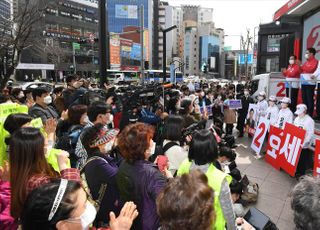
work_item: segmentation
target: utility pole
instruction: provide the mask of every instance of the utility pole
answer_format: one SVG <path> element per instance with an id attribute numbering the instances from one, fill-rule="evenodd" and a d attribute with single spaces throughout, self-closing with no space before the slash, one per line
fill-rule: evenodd
<path id="1" fill-rule="evenodd" d="M 107 38 L 107 30 L 106 13 L 107 9 L 106 4 L 106 0 L 100 0 L 99 3 L 99 60 L 100 80 L 100 85 L 102 89 L 104 87 L 104 83 L 108 83 L 107 74 L 107 45 L 106 43 L 110 40 L 108 39 Z"/>
<path id="2" fill-rule="evenodd" d="M 170 27 L 165 29 L 161 29 L 161 30 L 163 34 L 163 64 L 162 62 L 163 66 L 163 83 L 167 82 L 166 81 L 166 33 L 178 27 L 175 25 L 174 25 Z"/>
<path id="3" fill-rule="evenodd" d="M 144 84 L 145 77 L 144 68 L 144 7 L 141 3 L 140 10 L 140 35 L 141 51 L 141 83 Z"/>

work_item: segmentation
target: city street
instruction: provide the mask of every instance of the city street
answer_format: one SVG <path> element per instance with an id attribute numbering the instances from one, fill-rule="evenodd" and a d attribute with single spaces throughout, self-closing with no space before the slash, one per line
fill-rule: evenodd
<path id="1" fill-rule="evenodd" d="M 280 230 L 290 230 L 294 229 L 293 217 L 293 213 L 291 210 L 290 197 L 290 193 L 294 186 L 297 182 L 296 179 L 291 177 L 283 171 L 278 171 L 273 168 L 263 159 L 255 159 L 253 150 L 250 148 L 251 140 L 246 137 L 236 139 L 238 146 L 236 150 L 238 155 L 236 160 L 239 169 L 243 175 L 247 175 L 250 181 L 258 183 L 260 189 L 259 190 L 258 202 L 252 205 L 270 217 Z"/>

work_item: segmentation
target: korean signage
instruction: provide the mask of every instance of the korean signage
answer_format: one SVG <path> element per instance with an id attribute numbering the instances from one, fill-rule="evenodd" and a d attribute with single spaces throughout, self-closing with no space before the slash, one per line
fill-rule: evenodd
<path id="1" fill-rule="evenodd" d="M 120 65 L 120 39 L 118 35 L 112 35 L 110 39 L 110 64 L 113 65 Z"/>
<path id="2" fill-rule="evenodd" d="M 129 60 L 131 56 L 132 44 L 133 44 L 132 41 L 128 40 L 124 40 L 122 39 L 120 40 L 121 48 L 121 57 L 128 58 Z"/>
<path id="3" fill-rule="evenodd" d="M 319 12 L 308 18 L 304 21 L 304 27 L 303 36 L 304 34 L 303 41 L 303 53 L 307 48 L 311 47 L 315 48 L 317 52 L 316 55 L 316 57 L 319 61 L 320 57 L 320 12 Z M 302 57 L 303 61 L 305 61 L 305 58 L 303 54 Z"/>
<path id="4" fill-rule="evenodd" d="M 280 50 L 280 40 L 285 37 L 290 36 L 287 34 L 280 34 L 276 35 L 268 35 L 267 48 L 267 52 L 279 52 Z"/>
<path id="5" fill-rule="evenodd" d="M 242 101 L 240 100 L 229 100 L 228 103 L 229 108 L 232 109 L 241 109 L 242 107 Z"/>
<path id="6" fill-rule="evenodd" d="M 270 130 L 268 144 L 266 155 L 266 161 L 271 164 L 274 168 L 279 169 L 281 168 L 289 174 L 289 175 L 294 176 L 297 168 L 300 157 L 300 154 L 302 149 L 302 145 L 305 137 L 306 131 L 289 123 L 286 122 L 284 130 L 280 130 L 280 129 L 273 126 L 270 127 Z"/>
<path id="7" fill-rule="evenodd" d="M 115 7 L 115 16 L 116 18 L 131 19 L 137 19 L 138 17 L 138 6 L 136 5 L 126 5 L 116 4 Z"/>
<path id="8" fill-rule="evenodd" d="M 269 124 L 270 121 L 265 117 L 261 117 L 259 121 L 259 123 L 256 129 L 253 140 L 251 146 L 251 147 L 256 153 L 260 153 L 265 137 L 268 130 Z"/>
<path id="9" fill-rule="evenodd" d="M 241 64 L 245 64 L 245 56 L 244 54 L 240 54 L 238 59 L 238 63 Z M 253 62 L 253 54 L 248 54 L 247 58 L 247 62 L 248 64 L 252 64 Z"/>

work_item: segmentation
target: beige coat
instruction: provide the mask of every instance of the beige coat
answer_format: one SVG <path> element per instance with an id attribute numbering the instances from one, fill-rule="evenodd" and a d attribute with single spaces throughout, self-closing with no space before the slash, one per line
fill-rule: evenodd
<path id="1" fill-rule="evenodd" d="M 231 124 L 236 123 L 236 111 L 233 109 L 224 109 L 224 122 L 227 124 Z"/>

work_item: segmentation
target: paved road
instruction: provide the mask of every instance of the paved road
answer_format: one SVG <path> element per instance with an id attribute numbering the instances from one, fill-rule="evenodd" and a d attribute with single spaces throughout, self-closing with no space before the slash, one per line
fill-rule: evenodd
<path id="1" fill-rule="evenodd" d="M 293 216 L 290 205 L 290 193 L 297 181 L 284 172 L 276 170 L 266 163 L 264 159 L 254 159 L 253 150 L 250 149 L 251 141 L 246 137 L 236 139 L 239 145 L 236 150 L 238 156 L 236 161 L 239 169 L 243 175 L 246 174 L 250 180 L 259 184 L 260 187 L 258 200 L 253 206 L 257 208 L 270 217 L 280 230 L 290 230 L 294 229 Z"/>

